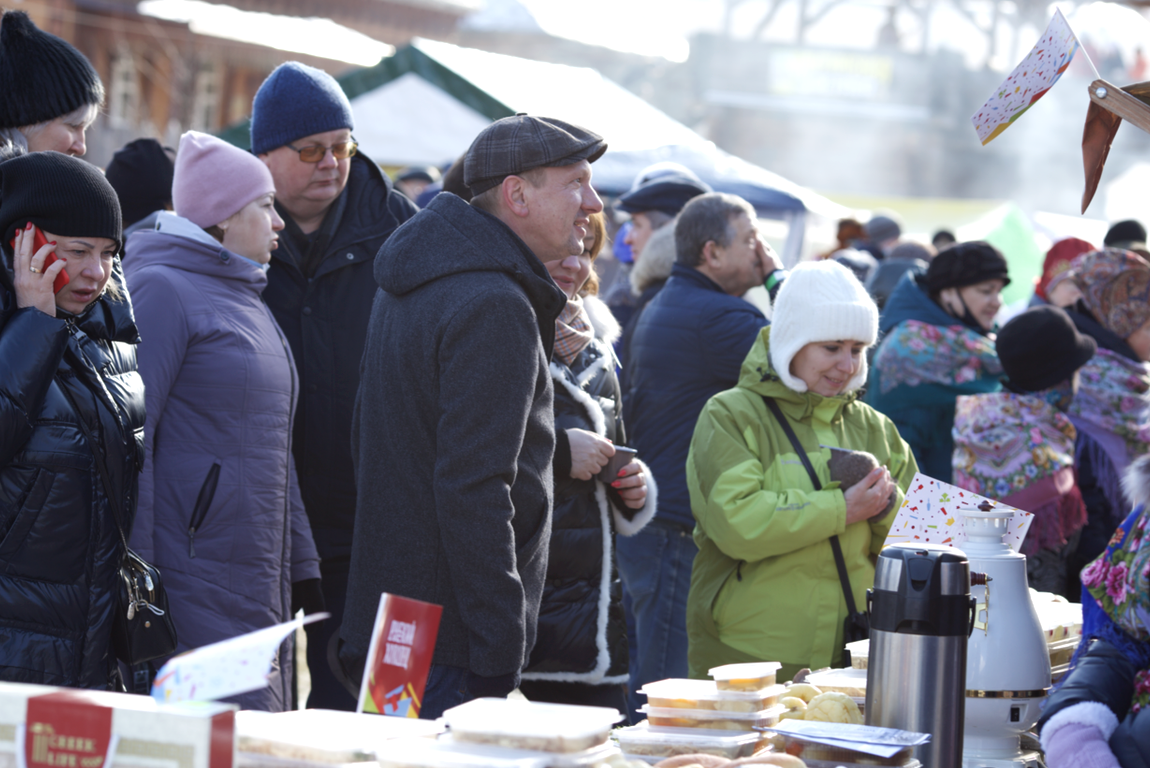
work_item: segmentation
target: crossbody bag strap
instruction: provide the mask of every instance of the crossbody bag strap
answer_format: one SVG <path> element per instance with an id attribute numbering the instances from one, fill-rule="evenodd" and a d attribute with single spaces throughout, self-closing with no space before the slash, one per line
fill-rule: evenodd
<path id="1" fill-rule="evenodd" d="M 93 455 L 93 459 L 109 502 L 118 531 L 126 552 L 129 548 L 121 517 L 119 505 L 100 445 L 86 423 L 83 414 L 76 401 L 66 384 L 61 378 L 57 376 L 57 381 L 61 390 L 70 403 L 76 415 L 79 426 L 91 448 Z"/>
<path id="2" fill-rule="evenodd" d="M 776 419 L 796 451 L 809 476 L 816 491 L 821 491 L 822 487 L 815 470 L 806 452 L 802 446 L 789 422 L 776 401 L 772 398 L 764 395 L 763 400 Z M 829 539 L 834 557 L 841 585 L 849 613 L 853 614 L 857 613 L 849 578 L 838 535 L 832 535 Z"/>

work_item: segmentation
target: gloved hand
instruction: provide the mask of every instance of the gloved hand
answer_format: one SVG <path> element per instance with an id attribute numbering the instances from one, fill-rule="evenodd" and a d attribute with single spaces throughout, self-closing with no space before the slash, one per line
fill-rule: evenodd
<path id="1" fill-rule="evenodd" d="M 301 608 L 306 615 L 322 612 L 325 610 L 325 602 L 321 587 L 321 579 L 315 578 L 301 580 L 292 584 L 292 598 L 291 615 L 295 616 Z"/>
<path id="2" fill-rule="evenodd" d="M 1110 749 L 1107 740 L 1097 726 L 1077 723 L 1066 723 L 1049 734 L 1044 727 L 1042 742 L 1045 750 L 1047 768 L 1122 768 Z"/>
<path id="3" fill-rule="evenodd" d="M 493 677 L 484 677 L 468 671 L 466 685 L 468 693 L 476 698 L 485 697 L 495 697 L 504 698 L 518 687 L 521 675 L 517 672 Z"/>

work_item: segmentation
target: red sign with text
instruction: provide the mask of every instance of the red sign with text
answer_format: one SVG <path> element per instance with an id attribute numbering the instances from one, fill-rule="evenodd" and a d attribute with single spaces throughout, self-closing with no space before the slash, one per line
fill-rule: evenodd
<path id="1" fill-rule="evenodd" d="M 442 610 L 441 606 L 383 592 L 372 634 L 357 711 L 403 717 L 418 717 L 435 646 Z"/>

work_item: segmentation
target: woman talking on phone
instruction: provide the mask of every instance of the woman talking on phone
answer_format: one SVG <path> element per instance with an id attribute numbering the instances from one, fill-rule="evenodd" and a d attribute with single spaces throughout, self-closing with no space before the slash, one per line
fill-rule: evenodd
<path id="1" fill-rule="evenodd" d="M 607 237 L 602 213 L 593 214 L 582 253 L 545 264 L 554 281 L 569 298 L 557 321 L 555 348 L 551 371 L 555 395 L 556 453 L 554 507 L 548 572 L 539 613 L 536 642 L 519 688 L 529 700 L 614 707 L 626 714 L 626 685 L 628 678 L 628 647 L 620 581 L 615 567 L 614 534 L 633 535 L 644 527 L 655 514 L 656 490 L 645 465 L 637 460 L 611 462 L 626 441 L 612 344 L 621 332 L 610 310 L 595 295 L 598 285 L 592 266 Z M 601 474 L 604 468 L 618 464 L 621 468 L 605 479 Z"/>
<path id="2" fill-rule="evenodd" d="M 2 680 L 99 689 L 120 687 L 111 640 L 119 568 L 123 553 L 119 526 L 130 532 L 136 501 L 137 477 L 143 458 L 144 392 L 136 367 L 137 331 L 117 258 L 121 235 L 120 207 L 114 190 L 94 166 L 54 151 L 23 155 L 0 164 L 0 240 L 5 268 L 0 270 L 0 637 L 0 676 Z M 38 233 L 49 243 L 36 248 Z"/>
<path id="3" fill-rule="evenodd" d="M 140 346 L 140 372 L 148 388 L 147 443 L 149 459 L 142 476 L 139 513 L 131 544 L 140 555 L 156 564 L 164 575 L 182 652 L 286 621 L 301 607 L 309 614 L 323 609 L 318 558 L 300 495 L 291 454 L 291 427 L 300 385 L 289 347 L 261 296 L 267 284 L 266 269 L 284 224 L 274 209 L 274 182 L 266 166 L 254 156 L 206 133 L 188 132 L 180 140 L 174 171 L 173 198 L 176 213 L 160 212 L 155 229 L 137 231 L 128 239 L 127 273 L 144 339 Z M 267 687 L 235 698 L 243 708 L 277 711 L 291 708 L 293 671 L 290 641 L 281 646 Z"/>

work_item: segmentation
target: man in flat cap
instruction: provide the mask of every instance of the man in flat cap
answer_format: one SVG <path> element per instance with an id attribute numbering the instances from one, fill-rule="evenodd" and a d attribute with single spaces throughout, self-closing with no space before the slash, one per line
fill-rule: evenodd
<path id="1" fill-rule="evenodd" d="M 377 291 L 363 360 L 352 438 L 358 496 L 349 588 L 341 634 L 340 659 L 353 678 L 361 675 L 381 591 L 442 605 L 443 611 L 420 717 L 437 718 L 443 710 L 480 696 L 505 696 L 516 688 L 534 643 L 550 537 L 555 440 L 552 381 L 548 370 L 557 319 L 567 299 L 550 277 L 544 263 L 580 253 L 591 215 L 603 206 L 590 184 L 591 165 L 607 148 L 600 136 L 558 120 L 519 115 L 497 121 L 480 133 L 465 155 L 464 177 L 473 195 L 470 205 L 453 194 L 440 194 L 389 239 L 375 260 Z"/>

